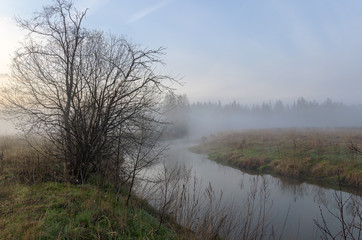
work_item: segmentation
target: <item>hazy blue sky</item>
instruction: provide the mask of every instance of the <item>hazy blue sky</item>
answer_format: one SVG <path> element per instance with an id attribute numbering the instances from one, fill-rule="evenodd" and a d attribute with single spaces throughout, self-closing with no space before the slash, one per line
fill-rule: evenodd
<path id="1" fill-rule="evenodd" d="M 259 103 L 263 101 L 276 100 L 291 101 L 302 96 L 309 100 L 323 101 L 327 98 L 351 104 L 362 104 L 362 0 L 241 0 L 237 1 L 189 0 L 168 0 L 164 1 L 138 0 L 129 1 L 115 0 L 75 0 L 75 5 L 79 8 L 90 7 L 86 23 L 87 27 L 99 29 L 119 35 L 124 34 L 126 38 L 150 48 L 167 47 L 165 59 L 167 73 L 183 77 L 184 87 L 178 87 L 178 93 L 186 93 L 191 101 L 215 101 L 220 100 L 225 103 L 236 100 L 242 103 Z M 4 78 L 10 59 L 10 54 L 16 47 L 16 42 L 21 40 L 21 33 L 17 31 L 11 18 L 16 15 L 24 17 L 29 16 L 43 5 L 52 1 L 38 0 L 2 0 L 0 4 L 0 77 Z"/>

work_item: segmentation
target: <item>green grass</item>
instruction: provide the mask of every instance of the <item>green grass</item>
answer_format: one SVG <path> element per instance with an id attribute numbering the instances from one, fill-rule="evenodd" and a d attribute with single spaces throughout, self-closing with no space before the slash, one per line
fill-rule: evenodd
<path id="1" fill-rule="evenodd" d="M 270 129 L 268 130 L 252 130 L 240 132 L 223 133 L 209 138 L 203 143 L 198 146 L 192 147 L 191 150 L 197 153 L 207 154 L 210 159 L 225 164 L 244 169 L 252 170 L 265 173 L 270 173 L 302 179 L 310 179 L 334 184 L 338 184 L 338 171 L 344 185 L 356 186 L 358 187 L 362 186 L 362 155 L 352 151 L 349 148 L 351 140 L 354 144 L 362 146 L 362 129 L 336 129 L 332 130 L 314 129 L 287 129 L 283 130 L 279 129 Z"/>
<path id="2" fill-rule="evenodd" d="M 110 184 L 100 186 L 97 176 L 92 176 L 87 184 L 77 185 L 56 182 L 62 179 L 62 169 L 57 159 L 41 158 L 23 141 L 16 137 L 0 137 L 0 156 L 2 152 L 5 157 L 0 159 L 0 239 L 186 239 L 184 235 L 193 237 L 193 233 L 176 224 L 171 218 L 163 223 L 158 231 L 159 222 L 156 210 L 151 207 L 146 201 L 132 196 L 129 206 L 125 205 L 127 189 L 122 189 L 118 202 L 114 189 Z"/>
<path id="3" fill-rule="evenodd" d="M 123 197 L 118 201 L 113 193 L 105 189 L 101 189 L 92 185 L 74 185 L 63 183 L 48 182 L 30 186 L 18 184 L 10 185 L 1 184 L 0 197 L 0 239 L 181 239 L 181 235 L 177 233 L 170 228 L 162 226 L 158 233 L 155 232 L 159 223 L 156 217 L 151 214 L 146 208 L 142 208 L 136 203 L 127 208 Z"/>

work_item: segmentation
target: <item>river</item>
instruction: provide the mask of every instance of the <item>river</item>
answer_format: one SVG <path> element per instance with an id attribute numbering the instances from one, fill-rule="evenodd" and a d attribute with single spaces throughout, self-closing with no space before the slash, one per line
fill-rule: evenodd
<path id="1" fill-rule="evenodd" d="M 320 239 L 321 232 L 314 223 L 314 219 L 321 223 L 320 206 L 323 211 L 326 222 L 333 233 L 340 229 L 340 225 L 338 221 L 328 213 L 321 201 L 325 201 L 330 211 L 338 213 L 338 209 L 333 197 L 335 190 L 329 189 L 315 185 L 291 179 L 277 178 L 270 175 L 253 175 L 231 167 L 222 165 L 208 159 L 207 156 L 193 153 L 188 150 L 189 146 L 197 145 L 199 142 L 186 139 L 171 141 L 165 159 L 165 164 L 171 167 L 173 164 L 183 165 L 187 168 L 191 168 L 194 175 L 201 180 L 201 187 L 206 188 L 210 183 L 215 193 L 223 192 L 223 204 L 228 204 L 232 202 L 237 205 L 245 202 L 253 182 L 266 182 L 269 190 L 270 204 L 269 218 L 278 236 L 282 233 L 283 239 Z M 350 194 L 342 191 L 342 199 L 347 199 Z"/>

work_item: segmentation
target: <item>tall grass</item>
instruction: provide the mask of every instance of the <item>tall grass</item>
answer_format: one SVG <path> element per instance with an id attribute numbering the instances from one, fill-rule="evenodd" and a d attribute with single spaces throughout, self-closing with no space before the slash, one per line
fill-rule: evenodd
<path id="1" fill-rule="evenodd" d="M 2 179 L 7 181 L 28 184 L 34 184 L 49 181 L 56 181 L 58 182 L 66 180 L 64 176 L 64 170 L 60 162 L 54 156 L 53 158 L 42 154 L 42 150 L 36 149 L 24 139 L 14 136 L 0 136 L 0 175 Z"/>

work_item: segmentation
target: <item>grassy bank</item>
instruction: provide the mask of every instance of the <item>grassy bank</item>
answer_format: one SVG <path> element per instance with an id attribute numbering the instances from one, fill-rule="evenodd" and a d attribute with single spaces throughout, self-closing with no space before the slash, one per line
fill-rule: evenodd
<path id="1" fill-rule="evenodd" d="M 144 201 L 136 197 L 132 197 L 130 204 L 126 206 L 127 189 L 122 190 L 118 200 L 113 187 L 105 184 L 100 185 L 96 179 L 84 185 L 76 185 L 64 182 L 57 182 L 60 177 L 56 171 L 60 171 L 55 160 L 48 159 L 45 161 L 30 149 L 25 143 L 14 137 L 0 137 L 0 239 L 186 239 L 190 233 L 176 224 L 170 219 L 164 221 L 158 232 L 159 222 L 158 213 Z"/>
<path id="2" fill-rule="evenodd" d="M 0 195 L 0 239 L 176 239 L 181 237 L 171 229 L 163 226 L 157 234 L 155 231 L 158 226 L 158 219 L 145 209 L 140 207 L 141 203 L 130 206 L 125 206 L 123 197 L 120 201 L 116 201 L 115 195 L 91 185 L 74 185 L 61 183 L 48 182 L 31 186 L 15 184 L 13 185 L 1 186 Z"/>
<path id="3" fill-rule="evenodd" d="M 191 150 L 197 153 L 207 154 L 209 158 L 218 162 L 242 169 L 254 170 L 263 173 L 270 173 L 307 180 L 319 181 L 336 184 L 338 183 L 338 172 L 343 185 L 362 187 L 362 155 L 350 149 L 351 140 L 357 146 L 362 146 L 362 129 L 342 129 L 332 130 L 310 129 L 303 130 L 291 129 L 271 129 L 269 130 L 251 130 L 240 132 L 225 133 L 208 137 L 203 139 L 203 143 L 198 146 L 192 147 Z"/>

